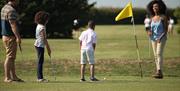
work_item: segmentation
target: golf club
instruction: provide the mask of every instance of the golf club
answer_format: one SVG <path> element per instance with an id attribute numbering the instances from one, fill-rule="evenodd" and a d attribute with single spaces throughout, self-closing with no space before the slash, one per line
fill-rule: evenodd
<path id="1" fill-rule="evenodd" d="M 24 57 L 23 56 L 21 44 L 18 44 L 20 52 L 21 52 L 21 60 L 24 60 Z"/>
<path id="2" fill-rule="evenodd" d="M 55 76 L 56 72 L 56 68 L 55 65 L 52 61 L 52 59 L 50 55 L 49 54 L 49 60 L 51 65 L 52 73 L 53 77 L 54 75 L 55 82 L 56 80 L 56 74 Z"/>

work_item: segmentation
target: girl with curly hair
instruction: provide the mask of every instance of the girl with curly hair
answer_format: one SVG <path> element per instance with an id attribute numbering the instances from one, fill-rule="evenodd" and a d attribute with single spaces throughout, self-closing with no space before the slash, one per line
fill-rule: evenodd
<path id="1" fill-rule="evenodd" d="M 37 52 L 38 61 L 37 74 L 37 81 L 40 82 L 45 82 L 49 81 L 45 79 L 43 77 L 43 71 L 44 55 L 44 48 L 46 45 L 47 51 L 49 56 L 51 56 L 51 50 L 48 42 L 46 36 L 46 24 L 48 23 L 49 15 L 48 13 L 43 11 L 40 11 L 36 13 L 35 18 L 35 23 L 37 23 L 36 32 L 36 39 L 34 44 Z"/>

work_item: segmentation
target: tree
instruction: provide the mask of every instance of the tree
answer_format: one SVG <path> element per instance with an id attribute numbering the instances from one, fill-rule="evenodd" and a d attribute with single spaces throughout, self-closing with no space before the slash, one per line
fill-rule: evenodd
<path id="1" fill-rule="evenodd" d="M 177 7 L 175 10 L 174 14 L 175 16 L 178 20 L 180 23 L 180 7 Z"/>
<path id="2" fill-rule="evenodd" d="M 174 14 L 177 19 L 179 25 L 180 23 L 180 7 L 178 7 L 177 9 L 176 7 Z M 177 31 L 178 34 L 180 34 L 180 26 L 178 26 Z"/>
<path id="3" fill-rule="evenodd" d="M 36 25 L 34 22 L 34 17 L 35 13 L 41 10 L 45 11 L 50 13 L 50 19 L 48 24 L 47 25 L 47 32 L 48 36 L 52 38 L 56 38 L 63 37 L 68 38 L 72 37 L 72 24 L 74 19 L 77 18 L 86 21 L 88 20 L 88 12 L 90 8 L 94 6 L 95 3 L 89 5 L 88 2 L 88 0 L 19 0 L 18 9 L 18 11 L 20 15 L 20 19 L 21 35 L 24 37 L 30 37 L 34 36 L 35 29 Z M 4 3 L 1 3 L 0 6 L 1 8 Z M 5 0 L 0 0 L 0 2 L 3 2 Z"/>

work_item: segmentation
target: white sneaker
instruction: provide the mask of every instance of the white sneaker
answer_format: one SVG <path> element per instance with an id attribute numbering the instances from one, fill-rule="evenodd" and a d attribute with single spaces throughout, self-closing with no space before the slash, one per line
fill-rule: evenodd
<path id="1" fill-rule="evenodd" d="M 45 82 L 43 83 L 50 82 L 46 79 L 37 79 L 37 82 Z"/>

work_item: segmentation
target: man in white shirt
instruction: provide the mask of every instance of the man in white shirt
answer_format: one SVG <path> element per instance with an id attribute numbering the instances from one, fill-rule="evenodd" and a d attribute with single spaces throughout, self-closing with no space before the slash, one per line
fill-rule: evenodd
<path id="1" fill-rule="evenodd" d="M 86 63 L 88 59 L 90 66 L 90 73 L 91 75 L 90 80 L 93 81 L 99 81 L 99 80 L 95 78 L 94 73 L 94 63 L 95 65 L 94 58 L 94 53 L 96 45 L 97 40 L 96 35 L 96 33 L 94 31 L 95 27 L 95 23 L 93 21 L 89 21 L 88 24 L 88 29 L 85 31 L 83 31 L 79 38 L 80 42 L 81 56 L 81 78 L 80 80 L 81 82 L 86 81 L 84 76 Z"/>
<path id="2" fill-rule="evenodd" d="M 170 17 L 168 24 L 169 22 L 168 27 L 168 32 L 170 36 L 172 34 L 173 36 L 173 28 L 174 20 L 171 18 Z"/>
<path id="3" fill-rule="evenodd" d="M 75 19 L 73 22 L 73 36 L 74 38 L 78 38 L 80 34 L 81 31 L 80 26 L 80 20 L 79 19 Z"/>
<path id="4" fill-rule="evenodd" d="M 146 17 L 144 21 L 146 31 L 148 31 L 150 28 L 150 23 L 151 21 L 148 15 L 146 15 Z"/>

